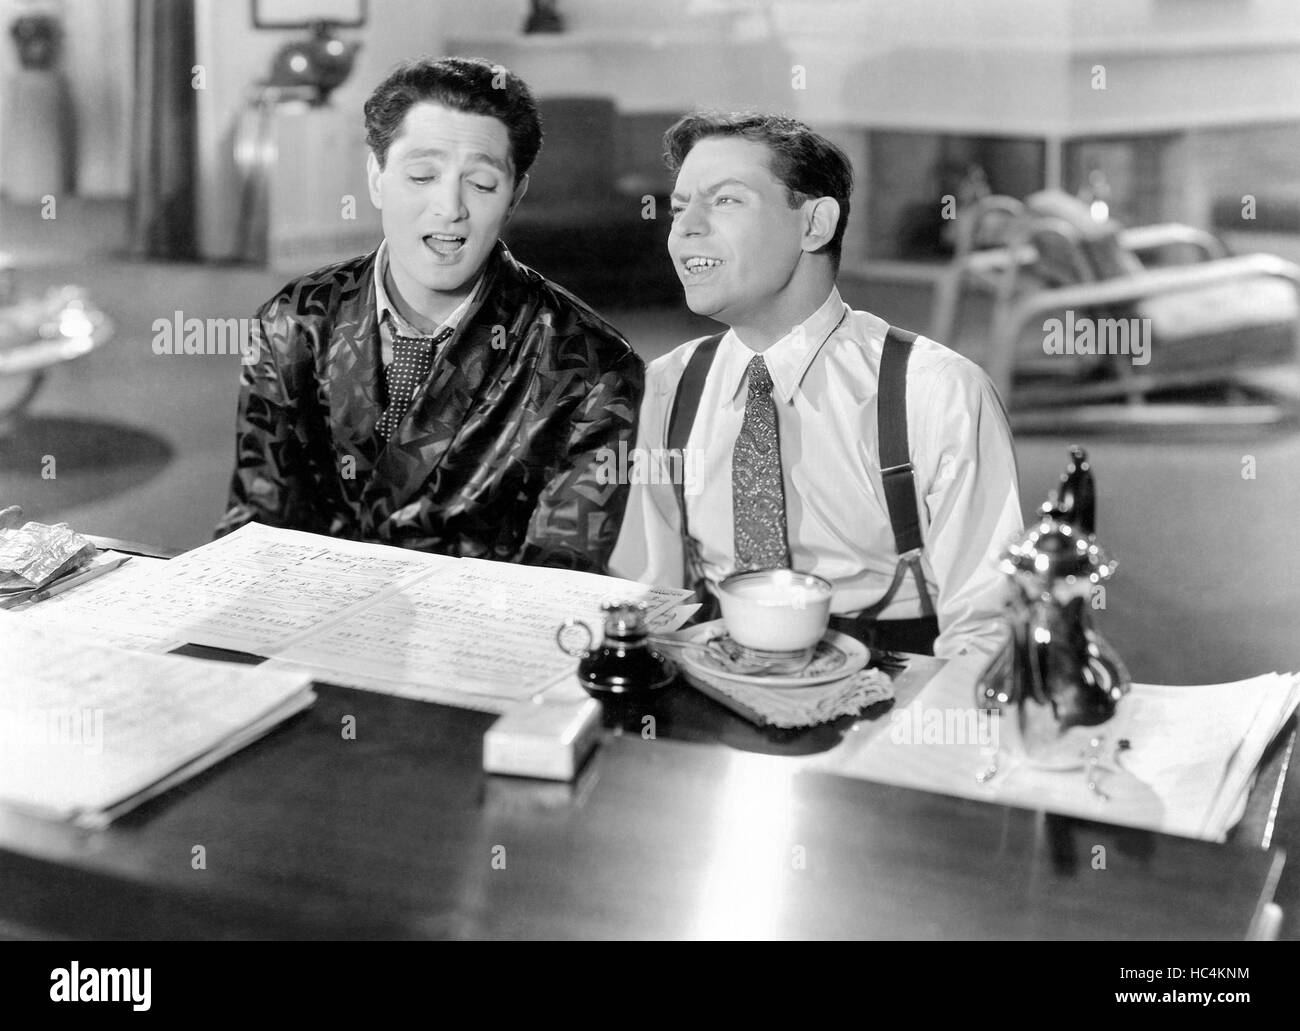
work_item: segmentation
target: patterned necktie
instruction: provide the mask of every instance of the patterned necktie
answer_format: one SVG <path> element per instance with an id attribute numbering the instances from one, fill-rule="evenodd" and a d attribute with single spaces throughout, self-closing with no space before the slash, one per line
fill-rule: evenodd
<path id="1" fill-rule="evenodd" d="M 773 382 L 762 356 L 757 354 L 748 365 L 748 391 L 742 428 L 734 446 L 732 464 L 735 566 L 738 570 L 790 567 L 782 472 L 776 409 L 771 396 Z"/>
<path id="2" fill-rule="evenodd" d="M 385 369 L 388 402 L 376 429 L 386 440 L 390 438 L 410 406 L 416 392 L 423 384 L 431 371 L 437 346 L 451 335 L 453 329 L 446 327 L 434 337 L 413 337 L 394 334 L 392 342 L 393 360 Z"/>

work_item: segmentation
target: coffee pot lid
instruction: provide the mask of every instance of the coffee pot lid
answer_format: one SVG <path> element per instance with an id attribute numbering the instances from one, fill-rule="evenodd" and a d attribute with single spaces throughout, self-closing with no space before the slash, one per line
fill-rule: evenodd
<path id="1" fill-rule="evenodd" d="M 1045 513 L 1043 518 L 1009 546 L 1004 553 L 1001 568 L 1008 574 L 1026 574 L 1045 580 L 1083 578 L 1095 583 L 1108 578 L 1113 574 L 1116 564 L 1099 544 L 1093 534 L 1082 534 L 1072 524 Z"/>
<path id="2" fill-rule="evenodd" d="M 1116 566 L 1099 544 L 1094 533 L 1096 492 L 1090 464 L 1083 449 L 1076 446 L 1070 449 L 1070 460 L 1058 486 L 1040 508 L 1041 519 L 1010 545 L 1004 553 L 1001 567 L 1007 574 L 1023 574 L 1046 581 L 1084 579 L 1094 583 L 1111 577 Z"/>

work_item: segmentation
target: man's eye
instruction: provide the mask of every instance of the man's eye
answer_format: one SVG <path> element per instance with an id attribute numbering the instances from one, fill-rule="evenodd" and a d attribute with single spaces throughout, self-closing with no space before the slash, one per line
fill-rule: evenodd
<path id="1" fill-rule="evenodd" d="M 408 177 L 413 182 L 419 184 L 427 183 L 432 181 L 436 178 L 436 174 L 431 173 L 426 175 L 419 175 L 413 174 Z"/>
<path id="2" fill-rule="evenodd" d="M 721 195 L 715 199 L 715 204 L 720 205 L 728 203 L 737 203 L 739 198 L 729 195 Z"/>
<path id="3" fill-rule="evenodd" d="M 476 182 L 471 180 L 470 185 L 476 190 L 481 193 L 493 193 L 497 191 L 498 187 L 496 184 L 488 184 Z"/>
<path id="4" fill-rule="evenodd" d="M 670 210 L 671 217 L 675 219 L 681 216 L 684 212 L 686 208 L 679 206 L 673 206 Z"/>

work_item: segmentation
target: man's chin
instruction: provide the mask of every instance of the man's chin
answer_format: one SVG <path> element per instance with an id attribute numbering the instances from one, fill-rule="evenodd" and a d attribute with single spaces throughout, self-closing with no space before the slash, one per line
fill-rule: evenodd
<path id="1" fill-rule="evenodd" d="M 723 321 L 721 314 L 726 306 L 721 300 L 696 293 L 690 290 L 686 290 L 684 299 L 687 306 L 694 314 Z"/>
<path id="2" fill-rule="evenodd" d="M 467 274 L 458 270 L 458 274 L 453 276 L 439 276 L 427 277 L 422 281 L 422 285 L 431 292 L 442 294 L 456 294 L 467 290 L 474 282 L 477 277 L 479 269 Z"/>
<path id="3" fill-rule="evenodd" d="M 485 257 L 476 263 L 464 262 L 451 266 L 442 266 L 428 271 L 421 279 L 422 285 L 433 292 L 448 294 L 461 292 L 471 287 L 481 273 L 487 262 L 487 257 Z"/>

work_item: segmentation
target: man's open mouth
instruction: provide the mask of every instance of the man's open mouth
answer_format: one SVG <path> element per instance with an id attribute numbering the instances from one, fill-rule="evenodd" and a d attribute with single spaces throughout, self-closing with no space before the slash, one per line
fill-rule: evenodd
<path id="1" fill-rule="evenodd" d="M 423 240 L 426 246 L 438 254 L 447 257 L 453 256 L 459 252 L 466 243 L 467 237 L 449 234 L 434 233 L 424 236 Z"/>
<path id="2" fill-rule="evenodd" d="M 722 259 L 704 256 L 689 256 L 682 262 L 687 276 L 697 276 L 702 275 L 723 264 Z"/>

